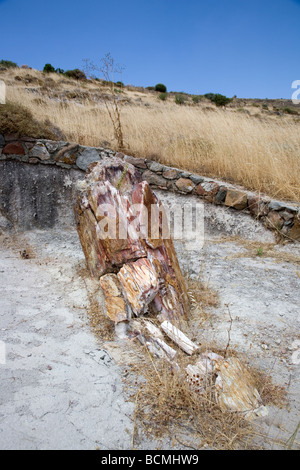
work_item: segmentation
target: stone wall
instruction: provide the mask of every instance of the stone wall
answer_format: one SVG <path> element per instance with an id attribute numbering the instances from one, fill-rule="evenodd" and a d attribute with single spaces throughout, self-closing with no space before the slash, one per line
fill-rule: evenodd
<path id="1" fill-rule="evenodd" d="M 66 180 L 61 169 L 70 171 L 70 181 L 80 176 L 81 172 L 85 171 L 90 163 L 102 160 L 105 157 L 118 156 L 137 167 L 152 187 L 166 190 L 181 194 L 195 195 L 208 203 L 227 207 L 231 210 L 245 212 L 261 222 L 265 227 L 290 240 L 300 241 L 300 205 L 271 199 L 221 181 L 214 180 L 175 168 L 169 167 L 147 159 L 137 158 L 112 151 L 108 149 L 87 147 L 72 143 L 33 139 L 24 137 L 20 139 L 15 136 L 4 136 L 0 134 L 0 172 L 8 171 L 7 162 L 14 162 L 32 165 L 52 165 L 57 169 L 52 173 L 57 175 L 60 184 L 66 184 Z M 9 213 L 9 196 L 5 195 L 14 181 L 6 178 L 0 174 L 0 209 L 3 215 Z M 13 168 L 10 163 L 9 171 L 12 175 Z M 39 190 L 43 192 L 43 186 Z"/>

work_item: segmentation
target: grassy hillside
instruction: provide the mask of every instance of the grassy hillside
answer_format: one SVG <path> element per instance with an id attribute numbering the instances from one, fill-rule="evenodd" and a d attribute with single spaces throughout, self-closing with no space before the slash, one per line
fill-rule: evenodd
<path id="1" fill-rule="evenodd" d="M 157 92 L 138 87 L 126 86 L 115 90 L 121 112 L 121 119 L 126 149 L 129 154 L 151 158 L 166 164 L 182 168 L 208 176 L 226 180 L 240 184 L 250 189 L 266 193 L 273 197 L 300 201 L 300 106 L 296 106 L 287 100 L 271 100 L 235 99 L 225 108 L 220 108 L 204 97 L 196 97 L 181 93 L 180 101 L 177 93 L 169 93 L 163 97 Z M 117 148 L 112 125 L 107 112 L 104 98 L 109 100 L 111 96 L 109 87 L 104 82 L 93 80 L 76 80 L 54 73 L 47 74 L 34 70 L 12 68 L 0 71 L 0 79 L 4 80 L 7 86 L 7 101 L 24 105 L 31 112 L 34 119 L 40 122 L 50 122 L 60 128 L 66 139 L 86 145 Z"/>

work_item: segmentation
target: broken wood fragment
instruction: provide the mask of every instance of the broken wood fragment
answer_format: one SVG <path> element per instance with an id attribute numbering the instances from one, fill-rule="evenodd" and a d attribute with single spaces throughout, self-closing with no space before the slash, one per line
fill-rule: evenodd
<path id="1" fill-rule="evenodd" d="M 238 412 L 242 413 L 245 419 L 250 421 L 258 417 L 266 416 L 268 412 L 267 408 L 263 405 L 261 398 L 253 383 L 252 377 L 248 371 L 237 358 L 232 357 L 218 363 L 218 375 L 215 382 L 216 394 L 216 399 L 221 408 L 225 410 L 228 409 L 234 412 Z"/>
<path id="2" fill-rule="evenodd" d="M 156 354 L 160 357 L 168 360 L 173 361 L 178 352 L 168 345 L 163 339 L 163 335 L 159 329 L 154 325 L 148 321 L 133 321 L 132 326 L 136 333 L 139 332 L 139 339 L 143 338 L 145 344 L 151 352 L 158 351 L 160 352 Z M 148 347 L 150 343 L 154 346 Z"/>
<path id="3" fill-rule="evenodd" d="M 189 355 L 192 355 L 195 351 L 199 349 L 199 347 L 194 343 L 182 332 L 170 322 L 168 321 L 164 321 L 161 325 L 162 330 L 163 330 L 168 337 L 173 341 L 184 351 Z"/>

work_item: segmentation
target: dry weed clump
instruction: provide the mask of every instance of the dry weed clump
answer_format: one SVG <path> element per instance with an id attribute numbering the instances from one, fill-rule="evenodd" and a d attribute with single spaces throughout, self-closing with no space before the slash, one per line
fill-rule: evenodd
<path id="1" fill-rule="evenodd" d="M 135 442 L 138 442 L 139 434 L 139 427 L 148 436 L 154 436 L 159 439 L 170 436 L 178 440 L 177 444 L 188 435 L 193 435 L 193 442 L 189 444 L 196 449 L 204 447 L 215 449 L 235 449 L 243 446 L 243 441 L 248 440 L 251 434 L 251 425 L 243 419 L 242 415 L 221 411 L 214 398 L 214 385 L 207 384 L 205 391 L 202 395 L 192 391 L 183 376 L 172 372 L 165 362 L 154 363 L 149 359 L 148 365 L 144 364 L 141 370 L 136 369 L 136 373 L 141 374 L 145 380 L 140 383 L 138 392 L 133 398 L 136 404 L 135 417 L 136 421 L 135 432 Z M 183 368 L 186 358 L 181 357 L 178 362 Z"/>
<path id="2" fill-rule="evenodd" d="M 85 285 L 88 298 L 87 320 L 88 320 L 90 326 L 96 337 L 102 341 L 113 341 L 115 335 L 114 324 L 108 317 L 103 310 L 103 307 L 101 303 L 101 292 L 99 291 L 100 287 L 99 284 L 92 279 L 88 271 L 87 267 L 82 267 L 82 265 L 78 266 L 76 271 L 78 276 L 82 279 Z"/>
<path id="3" fill-rule="evenodd" d="M 182 444 L 195 449 L 207 448 L 219 450 L 238 450 L 264 448 L 262 442 L 272 444 L 271 438 L 259 434 L 253 423 L 245 420 L 242 413 L 221 410 L 216 400 L 214 381 L 208 380 L 202 393 L 198 393 L 189 386 L 185 374 L 176 372 L 167 362 L 153 359 L 145 348 L 144 352 L 145 356 L 143 363 L 132 367 L 130 371 L 139 377 L 138 390 L 130 396 L 135 405 L 135 422 L 133 440 L 133 446 L 138 445 L 139 439 L 143 434 L 147 436 L 162 440 L 166 437 L 173 439 L 174 445 Z M 273 405 L 282 407 L 285 403 L 285 390 L 273 384 L 270 377 L 254 369 L 250 370 L 253 380 L 253 384 L 260 394 L 265 405 Z M 178 350 L 176 360 L 183 372 L 186 366 L 197 358 L 191 359 Z M 219 349 L 210 349 L 219 354 L 225 353 Z M 189 444 L 185 444 L 188 440 Z"/>
<path id="4" fill-rule="evenodd" d="M 14 134 L 20 137 L 23 136 L 27 136 L 37 138 L 43 138 L 53 140 L 57 140 L 63 136 L 59 128 L 57 128 L 48 120 L 39 121 L 34 118 L 30 110 L 20 104 L 9 102 L 0 106 L 0 132 L 4 134 Z"/>
<path id="5" fill-rule="evenodd" d="M 179 370 L 173 367 L 166 361 L 154 359 L 144 345 L 143 350 L 145 356 L 130 367 L 131 373 L 130 377 L 138 377 L 135 387 L 131 387 L 131 399 L 135 404 L 134 431 L 132 439 L 134 448 L 138 446 L 139 440 L 143 435 L 161 440 L 168 437 L 172 440 L 174 446 L 183 446 L 195 449 L 203 448 L 228 450 L 249 449 L 263 448 L 262 441 L 269 442 L 270 438 L 259 435 L 253 424 L 245 420 L 243 414 L 221 410 L 216 400 L 214 380 L 208 379 L 201 394 L 197 393 L 197 389 L 191 387 L 186 378 L 185 369 L 189 363 L 196 362 L 197 356 L 208 350 L 226 357 L 231 356 L 237 356 L 237 352 L 231 349 L 228 343 L 226 349 L 220 349 L 216 345 L 200 344 L 198 336 L 199 351 L 191 358 L 185 354 L 166 338 L 166 342 L 177 351 L 176 361 L 179 366 Z M 210 318 L 206 308 L 218 305 L 219 301 L 217 294 L 208 287 L 207 283 L 189 280 L 189 288 L 191 304 L 190 322 L 181 325 L 182 330 L 197 343 L 195 330 L 199 332 L 199 325 L 203 325 Z M 285 389 L 273 384 L 271 377 L 254 368 L 248 369 L 253 379 L 253 385 L 259 392 L 265 405 L 273 405 L 282 407 L 285 403 Z M 141 345 L 137 344 L 137 348 L 141 349 Z"/>

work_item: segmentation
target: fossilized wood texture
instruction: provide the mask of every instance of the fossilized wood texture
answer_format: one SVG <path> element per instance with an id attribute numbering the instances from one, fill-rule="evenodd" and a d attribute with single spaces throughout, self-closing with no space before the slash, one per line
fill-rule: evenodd
<path id="1" fill-rule="evenodd" d="M 100 284 L 104 293 L 107 314 L 111 320 L 117 323 L 128 320 L 130 319 L 128 313 L 128 311 L 124 297 L 123 297 L 121 285 L 116 274 L 108 274 L 100 277 Z"/>
<path id="2" fill-rule="evenodd" d="M 184 351 L 189 355 L 191 355 L 200 348 L 194 343 L 181 331 L 171 323 L 168 321 L 164 321 L 161 325 L 162 330 L 163 330 L 168 337 L 173 341 Z"/>
<path id="3" fill-rule="evenodd" d="M 141 258 L 135 262 L 126 264 L 122 267 L 118 274 L 118 277 L 122 286 L 128 302 L 129 302 L 135 315 L 140 315 L 146 313 L 148 306 L 153 300 L 157 294 L 159 289 L 159 281 L 157 273 L 150 262 L 147 258 Z"/>
<path id="4" fill-rule="evenodd" d="M 232 357 L 222 361 L 216 361 L 217 377 L 215 385 L 216 389 L 216 398 L 218 403 L 223 410 L 228 409 L 232 411 L 242 413 L 246 419 L 250 421 L 258 417 L 266 416 L 269 413 L 267 409 L 263 404 L 260 396 L 256 388 L 254 387 L 252 377 L 248 371 L 237 358 Z"/>
<path id="5" fill-rule="evenodd" d="M 150 304 L 159 315 L 162 321 L 168 319 L 174 320 L 186 315 L 188 307 L 188 298 L 185 281 L 182 275 L 171 237 L 163 206 L 146 181 L 142 181 L 141 175 L 135 167 L 116 157 L 91 165 L 84 180 L 76 184 L 74 210 L 78 233 L 91 276 L 99 278 L 108 273 L 118 273 L 124 296 L 135 315 L 145 314 Z"/>
<path id="6" fill-rule="evenodd" d="M 208 352 L 201 355 L 195 364 L 189 364 L 186 368 L 187 381 L 191 389 L 196 393 L 203 394 L 209 389 L 215 390 L 215 398 L 221 409 L 224 411 L 228 410 L 233 412 L 242 414 L 246 420 L 251 421 L 256 418 L 268 415 L 268 409 L 263 405 L 262 400 L 258 392 L 253 383 L 253 379 L 247 369 L 237 358 L 233 357 L 226 359 L 212 352 Z"/>

